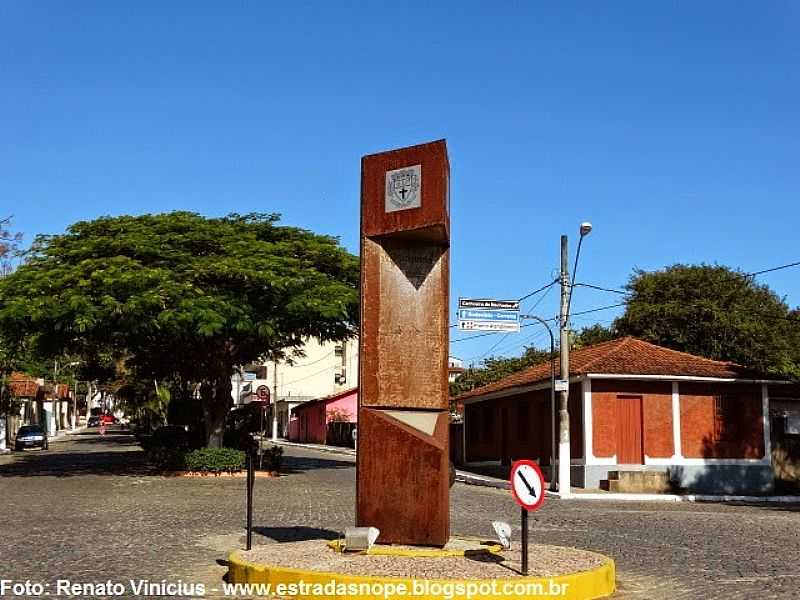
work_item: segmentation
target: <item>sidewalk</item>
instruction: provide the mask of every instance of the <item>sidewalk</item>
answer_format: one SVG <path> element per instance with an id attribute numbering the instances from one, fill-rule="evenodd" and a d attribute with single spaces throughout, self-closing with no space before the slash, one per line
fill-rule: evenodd
<path id="1" fill-rule="evenodd" d="M 457 469 L 455 480 L 464 484 L 503 489 L 509 489 L 509 481 L 501 479 L 479 474 L 464 471 Z M 279 440 L 276 442 L 270 442 L 280 446 L 304 448 L 324 452 L 355 457 L 356 453 L 355 449 L 350 448 L 315 444 L 291 442 L 284 440 Z"/>
<path id="2" fill-rule="evenodd" d="M 666 502 L 670 503 L 685 502 L 690 502 L 766 504 L 800 504 L 800 496 L 781 495 L 776 496 L 722 495 L 698 494 L 687 494 L 683 495 L 669 494 L 652 494 L 616 493 L 597 490 L 588 490 L 581 488 L 572 488 L 571 493 L 567 498 L 562 498 L 559 492 L 546 491 L 546 497 L 571 501 L 642 502 Z M 464 484 L 508 490 L 510 485 L 507 480 L 457 469 L 455 480 Z M 277 445 L 289 447 L 295 447 L 341 455 L 355 457 L 356 451 L 352 448 L 293 442 L 280 439 L 276 442 L 268 441 Z"/>
<path id="3" fill-rule="evenodd" d="M 48 441 L 51 442 L 60 441 L 71 435 L 79 434 L 87 429 L 86 425 L 78 426 L 75 430 L 67 429 L 58 430 L 54 436 L 48 436 Z"/>

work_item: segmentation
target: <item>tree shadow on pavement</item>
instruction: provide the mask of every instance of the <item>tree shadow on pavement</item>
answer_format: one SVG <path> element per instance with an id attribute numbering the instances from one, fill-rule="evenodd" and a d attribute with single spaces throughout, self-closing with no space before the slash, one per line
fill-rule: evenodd
<path id="1" fill-rule="evenodd" d="M 283 458 L 283 465 L 281 469 L 282 473 L 290 474 L 305 471 L 321 469 L 340 469 L 355 468 L 355 462 L 329 459 L 305 457 L 293 456 L 285 456 Z"/>
<path id="2" fill-rule="evenodd" d="M 14 461 L 6 464 L 0 464 L 0 477 L 19 477 L 44 476 L 67 477 L 91 474 L 104 475 L 126 475 L 137 476 L 154 474 L 153 469 L 147 464 L 144 452 L 140 449 L 127 451 L 87 452 L 77 452 L 29 451 L 16 453 Z"/>
<path id="3" fill-rule="evenodd" d="M 312 527 L 300 526 L 276 527 L 261 527 L 255 526 L 252 530 L 258 534 L 269 538 L 277 542 L 291 542 L 315 540 L 333 540 L 341 537 L 340 533 L 332 530 Z"/>

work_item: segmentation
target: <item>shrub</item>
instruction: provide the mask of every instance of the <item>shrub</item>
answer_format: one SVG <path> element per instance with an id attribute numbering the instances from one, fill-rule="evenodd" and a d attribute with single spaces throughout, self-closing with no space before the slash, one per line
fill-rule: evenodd
<path id="1" fill-rule="evenodd" d="M 147 455 L 148 459 L 154 466 L 160 470 L 177 471 L 186 469 L 186 454 L 184 450 L 172 448 L 158 447 L 153 447 L 148 450 Z"/>
<path id="2" fill-rule="evenodd" d="M 245 452 L 231 448 L 203 448 L 194 450 L 185 455 L 185 465 L 188 470 L 193 471 L 217 473 L 226 472 L 235 472 L 240 471 L 245 468 Z"/>
<path id="3" fill-rule="evenodd" d="M 277 472 L 281 469 L 283 457 L 283 448 L 279 446 L 271 446 L 271 447 L 263 449 L 263 465 L 265 470 Z"/>

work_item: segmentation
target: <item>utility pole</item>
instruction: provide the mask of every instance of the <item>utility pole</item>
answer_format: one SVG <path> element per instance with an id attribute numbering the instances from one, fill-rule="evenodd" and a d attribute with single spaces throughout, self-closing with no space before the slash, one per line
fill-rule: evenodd
<path id="1" fill-rule="evenodd" d="M 560 380 L 569 381 L 569 348 L 568 309 L 570 292 L 569 287 L 568 258 L 568 239 L 566 235 L 561 235 L 561 259 L 560 282 L 561 289 L 560 306 Z M 569 394 L 568 388 L 559 392 L 560 396 L 559 411 L 559 449 L 558 472 L 559 490 L 562 498 L 570 495 L 570 468 L 571 464 L 568 402 Z"/>

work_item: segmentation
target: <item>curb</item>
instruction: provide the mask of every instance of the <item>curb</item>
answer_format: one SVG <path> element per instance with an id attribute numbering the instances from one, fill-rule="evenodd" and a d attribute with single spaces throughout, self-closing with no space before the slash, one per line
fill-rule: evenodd
<path id="1" fill-rule="evenodd" d="M 276 586 L 282 584 L 293 587 L 291 597 L 303 600 L 326 598 L 332 599 L 352 596 L 336 592 L 356 586 L 359 592 L 357 597 L 372 600 L 411 596 L 419 600 L 487 600 L 516 598 L 524 600 L 532 600 L 554 597 L 547 592 L 557 583 L 566 592 L 557 596 L 566 600 L 591 600 L 608 597 L 616 591 L 614 561 L 607 557 L 605 564 L 593 570 L 552 577 L 521 577 L 501 579 L 432 579 L 352 575 L 332 572 L 324 572 L 290 568 L 250 562 L 239 556 L 239 551 L 232 551 L 228 557 L 228 582 L 232 584 L 262 584 L 271 586 L 270 593 L 274 595 Z M 539 587 L 543 593 L 515 593 L 500 593 L 492 590 L 493 582 L 500 588 L 506 583 L 527 586 L 529 591 Z M 421 587 L 426 591 L 419 594 L 410 594 Z M 409 593 L 400 593 L 400 585 Z M 440 593 L 430 593 L 434 589 L 438 589 Z"/>
<path id="2" fill-rule="evenodd" d="M 670 494 L 602 493 L 570 493 L 567 497 L 562 497 L 559 492 L 553 492 L 547 489 L 546 496 L 551 499 L 596 501 L 621 502 L 661 502 L 676 503 L 685 502 L 702 503 L 731 503 L 735 502 L 759 504 L 800 504 L 800 496 L 766 496 L 693 494 L 681 495 Z M 455 481 L 469 485 L 486 487 L 503 490 L 509 490 L 508 481 L 464 471 L 456 470 Z M 355 450 L 342 447 L 315 445 L 279 440 L 271 443 L 282 446 L 295 447 L 324 452 L 355 457 Z"/>
<path id="3" fill-rule="evenodd" d="M 334 446 L 316 445 L 285 441 L 286 440 L 271 441 L 273 440 L 264 440 L 267 442 L 278 446 L 295 447 L 309 450 L 313 450 L 335 454 L 345 455 L 355 457 L 357 452 L 354 449 L 342 447 Z"/>
<path id="4" fill-rule="evenodd" d="M 478 475 L 464 471 L 456 470 L 456 475 L 455 480 L 465 484 L 509 490 L 509 485 L 508 481 L 502 480 L 495 478 Z"/>
<path id="5" fill-rule="evenodd" d="M 770 504 L 800 504 L 800 496 L 758 496 L 736 495 L 716 495 L 694 494 L 681 495 L 667 494 L 640 494 L 632 493 L 628 494 L 608 493 L 604 494 L 588 493 L 570 494 L 567 500 L 614 501 L 657 502 L 680 503 L 684 502 L 691 503 L 735 503 Z"/>

